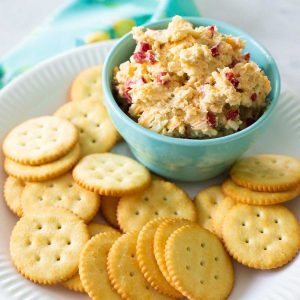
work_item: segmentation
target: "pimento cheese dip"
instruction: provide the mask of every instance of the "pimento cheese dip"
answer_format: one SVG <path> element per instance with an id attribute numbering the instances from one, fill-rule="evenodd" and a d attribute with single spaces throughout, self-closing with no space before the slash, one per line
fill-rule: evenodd
<path id="1" fill-rule="evenodd" d="M 203 139 L 228 135 L 245 128 L 257 120 L 265 110 L 267 103 L 267 96 L 271 90 L 270 81 L 256 63 L 250 60 L 250 53 L 242 53 L 246 43 L 239 38 L 220 33 L 215 26 L 193 28 L 192 24 L 176 15 L 165 30 L 155 30 L 138 27 L 133 28 L 133 37 L 136 41 L 137 45 L 133 54 L 128 61 L 115 68 L 113 83 L 117 94 L 119 103 L 129 116 L 142 126 L 161 134 L 174 137 Z"/>

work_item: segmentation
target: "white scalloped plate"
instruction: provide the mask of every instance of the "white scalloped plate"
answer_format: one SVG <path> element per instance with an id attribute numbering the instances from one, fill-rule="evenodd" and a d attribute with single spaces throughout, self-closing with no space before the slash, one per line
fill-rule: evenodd
<path id="1" fill-rule="evenodd" d="M 66 101 L 67 92 L 73 78 L 82 69 L 99 63 L 103 63 L 104 59 L 114 42 L 110 41 L 94 45 L 81 47 L 65 53 L 43 63 L 29 71 L 15 80 L 0 92 L 0 132 L 1 144 L 7 131 L 26 119 L 37 116 L 52 113 Z M 275 300 L 300 300 L 300 255 L 287 266 L 274 271 L 263 271 L 251 270 L 235 262 L 236 283 L 230 299 L 239 300 L 258 300 L 262 299 Z M 0 205 L 0 228 L 1 232 L 0 247 L 0 299 L 21 300 L 44 300 L 89 299 L 86 295 L 69 291 L 59 286 L 46 287 L 33 284 L 17 273 L 11 263 L 8 249 L 10 233 L 17 219 L 6 207 L 1 194 Z M 261 153 L 275 153 L 288 154 L 300 158 L 300 102 L 290 91 L 284 91 L 280 97 L 280 101 L 271 123 L 267 131 L 248 152 L 248 154 Z M 214 182 L 220 182 L 221 178 L 217 178 L 209 182 L 188 184 L 180 184 L 192 197 L 202 188 Z M 300 218 L 300 206 L 299 197 L 287 204 Z M 125 143 L 118 145 L 113 152 L 131 155 Z M 6 176 L 1 167 L 0 180 L 2 186 Z M 0 162 L 2 165 L 3 157 L 1 152 Z"/>

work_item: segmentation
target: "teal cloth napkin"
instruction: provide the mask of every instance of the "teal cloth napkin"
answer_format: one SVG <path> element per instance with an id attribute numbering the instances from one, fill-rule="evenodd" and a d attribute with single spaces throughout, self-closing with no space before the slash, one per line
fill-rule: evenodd
<path id="1" fill-rule="evenodd" d="M 5 56 L 0 59 L 0 88 L 17 76 L 41 61 L 68 49 L 89 43 L 104 40 L 110 38 L 117 38 L 130 31 L 131 27 L 135 25 L 139 25 L 166 17 L 171 17 L 175 15 L 188 16 L 199 16 L 198 10 L 193 1 L 193 0 L 88 0 L 72 0 L 65 6 L 59 9 L 55 14 L 51 16 L 37 29 L 18 46 Z"/>

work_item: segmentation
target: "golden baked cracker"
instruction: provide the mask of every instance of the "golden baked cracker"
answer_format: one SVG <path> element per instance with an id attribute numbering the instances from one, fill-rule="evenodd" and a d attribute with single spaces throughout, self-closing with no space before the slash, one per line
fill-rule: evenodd
<path id="1" fill-rule="evenodd" d="M 84 101 L 70 102 L 62 106 L 56 111 L 55 116 L 66 119 L 77 127 L 79 134 L 79 142 L 82 157 L 90 154 L 97 153 L 108 152 L 114 146 L 117 141 L 117 132 L 109 117 L 105 107 L 98 101 L 90 99 Z"/>
<path id="2" fill-rule="evenodd" d="M 191 224 L 192 222 L 184 219 L 174 218 L 165 218 L 165 220 L 160 224 L 155 233 L 153 247 L 154 245 L 154 254 L 159 268 L 162 273 L 169 283 L 171 284 L 172 282 L 167 269 L 165 258 L 165 246 L 168 239 L 171 234 L 177 229 L 185 225 Z"/>
<path id="3" fill-rule="evenodd" d="M 52 179 L 61 175 L 69 171 L 76 163 L 80 157 L 80 148 L 77 143 L 74 148 L 68 153 L 64 156 L 53 162 L 38 166 L 34 166 L 24 165 L 17 163 L 7 158 L 5 159 L 4 164 L 4 168 L 7 173 L 12 176 L 21 180 L 33 182 L 38 182 Z"/>
<path id="4" fill-rule="evenodd" d="M 231 198 L 227 196 L 223 198 L 223 199 L 216 208 L 215 213 L 214 211 L 213 224 L 214 232 L 221 240 L 222 238 L 222 227 L 224 219 L 230 210 L 236 203 L 236 201 Z"/>
<path id="5" fill-rule="evenodd" d="M 235 183 L 230 179 L 227 179 L 222 185 L 222 189 L 225 194 L 238 202 L 244 203 L 252 205 L 270 205 L 280 203 L 291 200 L 298 196 L 300 193 L 300 184 L 297 186 L 289 190 L 280 192 L 265 192 L 253 191 L 247 188 L 240 186 Z"/>
<path id="6" fill-rule="evenodd" d="M 161 272 L 156 261 L 154 254 L 154 239 L 155 233 L 160 224 L 167 219 L 163 218 L 158 218 L 150 221 L 144 225 L 138 235 L 136 250 L 136 255 L 138 263 L 143 274 L 145 278 L 151 285 L 155 289 L 165 295 L 176 298 L 183 296 L 171 286 Z"/>
<path id="7" fill-rule="evenodd" d="M 116 232 L 108 232 L 104 233 L 101 233 L 93 237 L 85 246 L 80 256 L 79 272 L 82 283 L 86 291 L 90 297 L 94 300 L 111 299 L 122 299 L 119 295 L 113 288 L 110 283 L 108 276 L 106 265 L 107 265 L 107 256 L 109 251 L 113 244 L 121 235 L 120 233 Z"/>
<path id="8" fill-rule="evenodd" d="M 92 237 L 100 233 L 110 232 L 117 233 L 118 233 L 118 231 L 109 226 L 108 226 L 104 224 L 94 223 L 90 223 L 88 226 L 88 232 L 90 237 Z M 60 284 L 64 287 L 77 292 L 85 292 L 84 286 L 83 286 L 78 272 L 77 274 L 70 279 Z"/>
<path id="9" fill-rule="evenodd" d="M 230 176 L 235 183 L 241 186 L 257 191 L 271 192 L 286 191 L 300 184 L 300 161 L 297 159 L 289 156 L 277 155 L 268 155 L 259 155 L 242 159 L 235 164 L 230 171 Z"/>
<path id="10" fill-rule="evenodd" d="M 22 194 L 21 201 L 24 214 L 26 214 L 38 208 L 49 206 L 56 206 L 65 208 L 70 210 L 84 220 L 86 223 L 93 219 L 97 212 L 100 206 L 100 196 L 97 194 L 86 190 L 79 186 L 73 179 L 71 172 L 64 175 L 48 181 L 27 183 Z"/>
<path id="11" fill-rule="evenodd" d="M 19 217 L 22 217 L 23 213 L 21 203 L 21 197 L 25 184 L 22 180 L 20 180 L 11 176 L 8 176 L 6 180 L 4 186 L 4 199 L 7 205 L 11 211 Z"/>
<path id="12" fill-rule="evenodd" d="M 45 284 L 55 284 L 66 280 L 75 275 L 78 270 L 79 256 L 81 250 L 89 237 L 87 227 L 80 218 L 71 212 L 65 209 L 56 207 L 47 207 L 38 209 L 22 217 L 15 226 L 12 232 L 10 240 L 10 252 L 12 260 L 17 270 L 26 278 L 36 283 Z"/>
<path id="13" fill-rule="evenodd" d="M 280 205 L 268 206 L 253 206 L 242 204 L 237 204 L 229 211 L 224 220 L 222 230 L 222 234 L 225 245 L 230 254 L 239 262 L 252 268 L 261 269 L 270 269 L 280 267 L 286 264 L 295 257 L 299 250 L 300 246 L 299 224 L 295 216 L 285 207 Z"/>
<path id="14" fill-rule="evenodd" d="M 109 252 L 107 260 L 107 268 L 110 281 L 115 290 L 121 295 L 122 299 L 153 299 L 157 300 L 162 299 L 170 299 L 170 298 L 161 294 L 151 287 L 144 277 L 141 271 L 136 258 L 136 247 L 138 232 L 132 232 L 123 235 L 113 244 Z"/>
<path id="15" fill-rule="evenodd" d="M 192 224 L 181 227 L 171 234 L 166 244 L 165 253 L 167 268 L 174 286 L 185 296 L 189 299 L 226 299 L 232 290 L 234 282 L 234 275 L 232 263 L 222 244 L 216 236 L 200 226 L 196 224 Z"/>
<path id="16" fill-rule="evenodd" d="M 102 65 L 96 65 L 98 66 L 93 66 L 86 69 L 82 71 L 77 75 L 72 84 L 70 90 L 70 99 L 73 101 L 78 101 L 86 99 L 91 98 L 95 99 L 102 103 L 103 103 L 103 94 L 101 81 L 102 79 Z"/>
<path id="17" fill-rule="evenodd" d="M 117 219 L 117 208 L 119 201 L 120 198 L 118 197 L 107 196 L 103 196 L 101 202 L 101 212 L 104 217 L 106 221 L 116 228 L 118 228 L 119 227 Z"/>
<path id="18" fill-rule="evenodd" d="M 92 154 L 87 156 L 82 159 L 73 170 L 73 177 L 77 183 L 88 190 L 96 192 L 102 195 L 111 196 L 119 196 L 134 193 L 143 190 L 149 186 L 151 179 L 150 173 L 145 167 L 134 160 L 128 157 L 110 153 L 102 153 L 100 154 Z"/>
<path id="19" fill-rule="evenodd" d="M 196 221 L 196 215 L 195 208 L 193 203 L 185 192 L 174 184 L 170 182 L 158 180 L 154 180 L 149 188 L 142 192 L 127 196 L 121 197 L 117 210 L 117 216 L 119 225 L 123 232 L 129 232 L 135 230 L 140 230 L 144 224 L 153 219 L 160 217 L 173 217 L 184 218 L 192 221 Z"/>
<path id="20" fill-rule="evenodd" d="M 195 200 L 195 204 L 197 215 L 197 222 L 203 227 L 207 229 L 212 232 L 214 232 L 213 222 L 214 214 L 219 204 L 221 203 L 225 196 L 222 191 L 222 189 L 220 185 L 213 185 L 201 191 L 196 195 Z"/>
<path id="21" fill-rule="evenodd" d="M 10 131 L 3 142 L 3 151 L 6 157 L 18 163 L 30 165 L 39 165 L 51 162 L 63 156 L 70 151 L 78 140 L 78 133 L 76 128 L 69 122 L 61 118 L 50 116 L 44 116 L 37 118 L 31 119 L 19 125 Z"/>

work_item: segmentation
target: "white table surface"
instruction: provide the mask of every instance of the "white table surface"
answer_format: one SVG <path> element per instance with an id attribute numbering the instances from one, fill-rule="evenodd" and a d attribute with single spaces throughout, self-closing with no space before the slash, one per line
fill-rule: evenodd
<path id="1" fill-rule="evenodd" d="M 297 92 L 300 92 L 300 15 L 300 0 L 208 0 L 195 0 L 203 16 L 223 20 L 239 27 L 250 34 L 269 49 L 275 58 L 279 67 L 283 82 Z M 68 2 L 68 0 L 53 0 L 49 1 L 41 0 L 0 0 L 0 57 L 6 53 L 25 37 L 31 31 L 41 23 L 45 17 L 62 5 Z"/>

